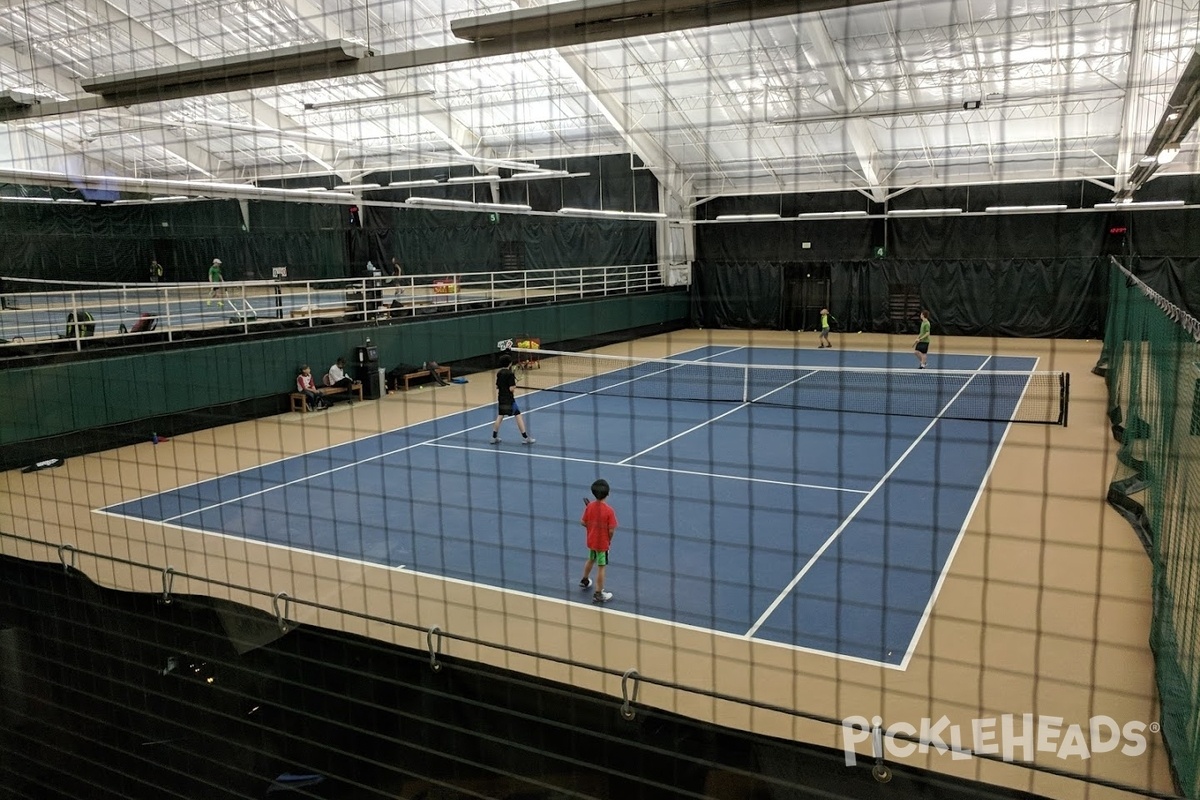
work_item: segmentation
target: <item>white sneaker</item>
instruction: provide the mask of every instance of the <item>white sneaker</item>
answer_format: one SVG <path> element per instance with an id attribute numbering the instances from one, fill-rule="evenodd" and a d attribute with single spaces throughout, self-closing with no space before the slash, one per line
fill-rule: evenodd
<path id="1" fill-rule="evenodd" d="M 498 445 L 501 443 L 501 439 L 498 437 L 492 437 L 489 443 L 492 445 Z"/>
<path id="2" fill-rule="evenodd" d="M 580 580 L 579 584 L 580 588 L 585 590 L 591 587 L 593 583 L 592 579 L 589 578 L 585 578 Z"/>
<path id="3" fill-rule="evenodd" d="M 609 602 L 613 598 L 613 594 L 607 591 L 601 592 L 598 591 L 593 594 L 593 603 L 600 604 Z"/>
<path id="4" fill-rule="evenodd" d="M 532 437 L 524 437 L 522 442 L 526 445 L 531 445 L 537 441 Z"/>

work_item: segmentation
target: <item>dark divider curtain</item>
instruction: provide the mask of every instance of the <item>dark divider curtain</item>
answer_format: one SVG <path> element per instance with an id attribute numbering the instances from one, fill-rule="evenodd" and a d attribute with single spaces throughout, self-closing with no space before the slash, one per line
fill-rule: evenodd
<path id="1" fill-rule="evenodd" d="M 1051 258 L 1066 259 L 1088 257 L 1099 254 L 1107 231 L 1106 216 L 1099 214 L 1002 214 L 965 217 L 934 217 L 889 218 L 887 225 L 888 236 L 887 255 L 897 260 L 990 259 L 1005 261 L 1027 258 Z"/>
<path id="2" fill-rule="evenodd" d="M 1098 338 L 1102 333 L 1107 293 L 1107 260 L 1099 257 L 1083 259 L 1041 259 L 925 261 L 867 261 L 830 263 L 831 311 L 844 331 L 893 332 L 915 329 L 915 319 L 894 319 L 893 294 L 912 293 L 914 300 L 931 312 L 934 332 L 950 335 L 1074 338 Z M 787 266 L 775 263 L 751 264 L 717 264 L 697 262 L 693 271 L 692 316 L 694 324 L 704 327 L 781 328 L 782 271 Z"/>
<path id="3" fill-rule="evenodd" d="M 692 306 L 692 323 L 698 327 L 721 328 L 781 329 L 783 321 L 782 305 L 783 267 L 779 264 L 716 264 L 697 262 L 693 267 Z"/>
<path id="4" fill-rule="evenodd" d="M 727 223 L 695 226 L 697 260 L 709 263 L 793 262 L 797 263 L 826 262 L 866 259 L 871 256 L 875 222 L 871 220 L 804 220 L 781 222 Z"/>
<path id="5" fill-rule="evenodd" d="M 1142 256 L 1122 261 L 1136 275 L 1167 300 L 1185 310 L 1194 317 L 1200 318 L 1200 256 L 1178 257 L 1152 257 Z"/>
<path id="6" fill-rule="evenodd" d="M 493 222 L 484 214 L 406 209 L 385 215 L 372 208 L 368 219 L 369 252 L 377 267 L 397 256 L 406 275 L 431 275 L 470 272 L 499 272 L 505 264 L 502 255 L 505 250 L 519 252 L 526 270 L 554 269 L 623 264 L 647 264 L 656 262 L 655 222 L 615 220 L 553 219 L 502 214 Z"/>

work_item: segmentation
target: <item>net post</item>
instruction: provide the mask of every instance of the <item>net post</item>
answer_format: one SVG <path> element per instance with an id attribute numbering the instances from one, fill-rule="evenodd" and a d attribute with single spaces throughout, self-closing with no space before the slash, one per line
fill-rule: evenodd
<path id="1" fill-rule="evenodd" d="M 1070 377 L 1069 373 L 1065 372 L 1060 375 L 1060 423 L 1063 427 L 1067 427 L 1068 423 L 1068 418 L 1070 387 Z"/>
<path id="2" fill-rule="evenodd" d="M 750 398 L 749 393 L 749 380 L 750 370 L 749 366 L 743 367 L 743 382 L 742 403 L 748 403 Z"/>

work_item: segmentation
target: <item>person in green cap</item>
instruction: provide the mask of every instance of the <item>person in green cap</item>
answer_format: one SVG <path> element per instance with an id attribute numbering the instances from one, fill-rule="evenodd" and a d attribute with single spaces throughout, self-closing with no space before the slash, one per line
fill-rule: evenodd
<path id="1" fill-rule="evenodd" d="M 224 296 L 224 291 L 221 285 L 223 279 L 221 269 L 222 263 L 220 259 L 214 258 L 209 270 L 208 275 L 209 282 L 213 285 L 207 305 L 211 305 L 217 302 L 215 298 Z"/>

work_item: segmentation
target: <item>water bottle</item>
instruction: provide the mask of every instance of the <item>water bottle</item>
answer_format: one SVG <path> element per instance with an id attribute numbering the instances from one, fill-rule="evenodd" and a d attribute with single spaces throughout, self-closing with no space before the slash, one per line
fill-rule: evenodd
<path id="1" fill-rule="evenodd" d="M 152 443 L 156 445 L 159 443 L 159 438 L 156 432 L 152 432 L 151 439 Z"/>

